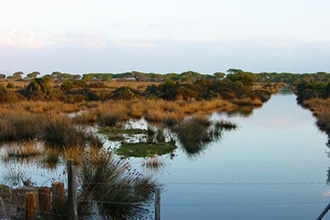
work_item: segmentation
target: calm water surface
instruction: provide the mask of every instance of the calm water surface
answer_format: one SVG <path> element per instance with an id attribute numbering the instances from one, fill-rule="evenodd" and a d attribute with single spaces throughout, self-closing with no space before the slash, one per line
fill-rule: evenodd
<path id="1" fill-rule="evenodd" d="M 210 144 L 206 150 L 199 155 L 192 157 L 187 156 L 182 150 L 178 149 L 173 159 L 165 158 L 165 167 L 159 174 L 158 180 L 165 185 L 161 197 L 161 217 L 166 220 L 177 219 L 290 219 L 316 219 L 330 200 L 329 193 L 329 188 L 326 183 L 329 160 L 326 153 L 328 149 L 325 144 L 327 139 L 325 133 L 320 133 L 315 125 L 315 119 L 310 112 L 297 105 L 293 94 L 276 94 L 262 108 L 254 110 L 253 114 L 248 117 L 232 116 L 213 114 L 213 118 L 227 119 L 240 125 L 237 130 L 226 132 L 220 141 Z M 330 220 L 330 215 L 326 216 Z"/>

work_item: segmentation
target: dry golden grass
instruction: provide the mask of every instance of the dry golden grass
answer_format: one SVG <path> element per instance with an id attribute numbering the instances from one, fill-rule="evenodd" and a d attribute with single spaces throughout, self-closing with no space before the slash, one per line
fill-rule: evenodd
<path id="1" fill-rule="evenodd" d="M 48 163 L 48 164 L 52 165 L 56 164 L 59 160 L 59 157 L 61 152 L 59 148 L 47 148 L 44 155 L 44 162 Z"/>
<path id="2" fill-rule="evenodd" d="M 37 101 L 20 101 L 22 102 L 9 103 L 5 103 L 1 105 L 0 111 L 20 111 L 20 113 L 26 112 L 36 114 L 43 114 L 48 113 L 46 114 L 52 113 L 56 114 L 65 113 L 69 113 L 76 112 L 85 108 L 85 104 L 81 103 L 74 104 L 70 104 L 58 101 L 53 102 Z"/>
<path id="3" fill-rule="evenodd" d="M 84 152 L 84 148 L 80 146 L 74 146 L 76 147 L 64 148 L 63 151 L 63 157 L 66 159 L 73 159 L 73 163 L 76 165 L 81 163 L 83 161 L 85 154 L 82 152 Z"/>
<path id="4" fill-rule="evenodd" d="M 253 86 L 253 90 L 266 90 L 273 94 L 277 93 L 279 89 L 283 88 L 286 84 L 284 83 L 277 83 L 271 82 L 273 83 L 255 83 Z"/>
<path id="5" fill-rule="evenodd" d="M 309 109 L 313 112 L 313 114 L 317 116 L 318 115 L 324 113 L 329 113 L 330 111 L 330 98 L 326 99 L 314 98 L 315 99 L 310 99 L 303 102 L 303 106 Z"/>
<path id="6" fill-rule="evenodd" d="M 262 106 L 263 104 L 263 103 L 260 99 L 256 99 L 246 98 L 244 99 L 234 99 L 233 102 L 234 103 L 238 105 L 245 106 Z"/>

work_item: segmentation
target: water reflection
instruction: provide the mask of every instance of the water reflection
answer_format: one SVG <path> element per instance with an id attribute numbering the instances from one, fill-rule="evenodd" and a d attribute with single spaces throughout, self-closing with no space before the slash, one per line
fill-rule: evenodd
<path id="1" fill-rule="evenodd" d="M 236 124 L 224 121 L 213 122 L 207 118 L 191 117 L 184 120 L 177 125 L 174 129 L 175 135 L 176 133 L 177 138 L 186 154 L 191 157 L 195 157 L 203 152 L 211 142 L 218 141 L 222 138 L 224 130 L 236 129 Z"/>
<path id="2" fill-rule="evenodd" d="M 330 166 L 327 171 L 327 177 L 326 184 L 329 185 L 330 185 Z M 330 134 L 328 134 L 327 139 L 326 145 L 329 149 L 330 147 Z M 330 151 L 328 151 L 328 158 L 330 158 Z"/>
<path id="3" fill-rule="evenodd" d="M 292 95 L 293 93 L 292 89 L 288 86 L 286 86 L 284 87 L 278 91 L 278 94 L 281 95 Z"/>

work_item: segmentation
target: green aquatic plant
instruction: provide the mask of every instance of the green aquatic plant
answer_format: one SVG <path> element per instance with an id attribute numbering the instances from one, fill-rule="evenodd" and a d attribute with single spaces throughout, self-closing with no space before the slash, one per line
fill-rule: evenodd
<path id="1" fill-rule="evenodd" d="M 160 155 L 172 153 L 176 148 L 175 142 L 173 141 L 169 141 L 171 142 L 151 143 L 139 143 L 141 142 L 135 143 L 122 143 L 120 147 L 116 150 L 115 149 L 115 153 L 121 156 L 128 157 L 151 157 L 156 155 Z"/>

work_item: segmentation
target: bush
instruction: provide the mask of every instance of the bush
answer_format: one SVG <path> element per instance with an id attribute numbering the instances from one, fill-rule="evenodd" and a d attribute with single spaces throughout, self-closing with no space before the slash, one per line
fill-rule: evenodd
<path id="1" fill-rule="evenodd" d="M 67 91 L 71 90 L 74 86 L 74 84 L 70 81 L 66 81 L 62 83 L 60 87 L 61 90 L 63 91 Z"/>
<path id="2" fill-rule="evenodd" d="M 11 89 L 14 88 L 14 84 L 12 83 L 8 83 L 6 87 Z"/>
<path id="3" fill-rule="evenodd" d="M 79 146 L 80 147 L 84 147 L 88 146 L 92 144 L 99 147 L 100 145 L 104 145 L 96 137 L 92 137 L 92 135 L 80 128 L 77 128 L 69 118 L 62 116 L 58 116 L 60 117 L 55 117 L 44 120 L 42 131 L 42 137 L 48 144 L 52 146 L 62 148 L 60 149 L 75 147 Z"/>

